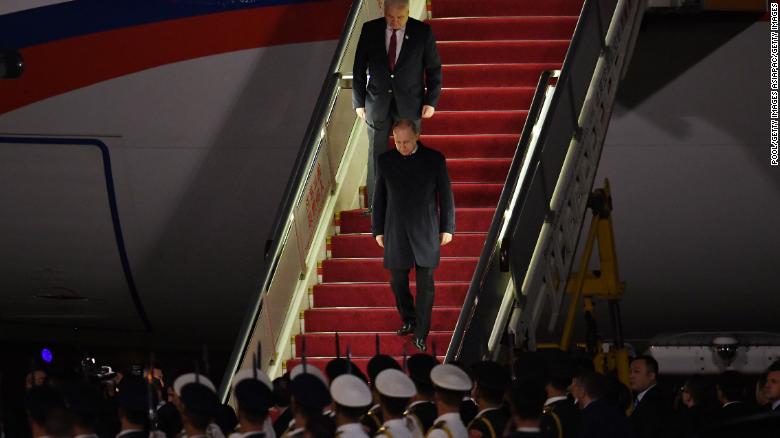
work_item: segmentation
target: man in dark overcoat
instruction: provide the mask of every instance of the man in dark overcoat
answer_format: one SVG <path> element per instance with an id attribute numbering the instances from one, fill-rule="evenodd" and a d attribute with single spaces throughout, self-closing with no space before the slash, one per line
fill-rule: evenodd
<path id="1" fill-rule="evenodd" d="M 455 218 L 453 194 L 444 156 L 439 152 L 424 146 L 418 141 L 419 133 L 413 120 L 402 119 L 394 124 L 393 132 L 396 148 L 383 153 L 377 160 L 377 174 L 372 216 L 372 233 L 380 247 L 384 247 L 384 267 L 391 272 L 391 285 L 403 324 L 397 333 L 403 336 L 414 332 L 414 344 L 420 351 L 425 351 L 425 340 L 430 329 L 434 292 L 433 273 L 440 261 L 440 247 L 450 243 L 455 229 Z M 408 274 L 413 266 L 416 270 L 416 304 L 410 292 Z"/>
<path id="2" fill-rule="evenodd" d="M 367 181 L 368 202 L 372 202 L 375 179 L 375 162 L 378 156 L 388 150 L 388 136 L 393 123 L 402 118 L 414 120 L 419 132 L 420 119 L 433 117 L 441 91 L 442 67 L 431 27 L 427 24 L 409 17 L 409 0 L 384 0 L 384 17 L 366 22 L 362 27 L 353 65 L 353 106 L 358 116 L 366 121 L 369 141 Z"/>

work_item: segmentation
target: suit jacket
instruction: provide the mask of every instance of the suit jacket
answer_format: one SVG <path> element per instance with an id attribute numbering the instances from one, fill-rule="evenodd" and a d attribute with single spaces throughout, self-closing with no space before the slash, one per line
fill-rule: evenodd
<path id="1" fill-rule="evenodd" d="M 396 149 L 389 150 L 378 157 L 377 164 L 377 178 L 372 210 L 372 232 L 374 236 L 384 235 L 384 267 L 390 269 L 408 269 L 416 264 L 425 267 L 438 267 L 440 255 L 439 232 L 455 233 L 455 216 L 453 195 L 444 157 L 440 152 L 426 147 L 418 142 L 417 152 L 405 157 Z"/>
<path id="2" fill-rule="evenodd" d="M 636 437 L 633 429 L 627 418 L 616 408 L 601 400 L 595 400 L 589 404 L 582 411 L 582 427 L 580 435 L 581 438 L 632 438 Z"/>
<path id="3" fill-rule="evenodd" d="M 673 426 L 671 422 L 673 402 L 667 399 L 663 394 L 659 386 L 655 386 L 647 391 L 635 409 L 631 414 L 630 419 L 639 438 L 662 438 L 670 436 Z"/>
<path id="4" fill-rule="evenodd" d="M 435 40 L 430 26 L 411 17 L 407 21 L 403 43 L 393 71 L 389 69 L 385 39 L 386 22 L 384 17 L 364 23 L 356 51 L 353 68 L 353 108 L 366 108 L 367 120 L 385 120 L 389 114 L 391 103 L 394 97 L 399 117 L 414 120 L 420 119 L 422 105 L 436 106 L 441 92 L 442 75 L 440 58 L 436 48 Z"/>

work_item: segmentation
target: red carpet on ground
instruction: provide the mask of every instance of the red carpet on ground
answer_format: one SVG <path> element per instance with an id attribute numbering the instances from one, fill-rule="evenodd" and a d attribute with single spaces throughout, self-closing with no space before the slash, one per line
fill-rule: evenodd
<path id="1" fill-rule="evenodd" d="M 435 271 L 436 287 L 431 332 L 427 340 L 429 352 L 435 347 L 438 357 L 445 353 L 483 246 L 541 71 L 561 68 L 582 6 L 583 0 L 432 0 L 432 19 L 428 21 L 434 30 L 443 64 L 443 90 L 435 117 L 423 121 L 421 142 L 445 154 L 455 196 L 457 229 L 453 242 L 442 250 L 441 266 Z M 335 331 L 340 333 L 340 354 L 344 357 L 348 346 L 357 365 L 364 370 L 369 357 L 375 354 L 377 333 L 381 352 L 400 359 L 405 349 L 408 354 L 416 353 L 410 338 L 397 336 L 394 332 L 401 324 L 388 281 L 389 275 L 382 265 L 382 252 L 370 234 L 370 218 L 355 210 L 336 213 L 336 234 L 327 241 L 328 257 L 322 262 L 321 283 L 313 287 L 312 307 L 304 313 L 303 334 L 295 336 L 296 357 L 287 362 L 287 370 L 299 362 L 305 336 L 308 363 L 323 368 L 328 360 L 336 356 Z"/>

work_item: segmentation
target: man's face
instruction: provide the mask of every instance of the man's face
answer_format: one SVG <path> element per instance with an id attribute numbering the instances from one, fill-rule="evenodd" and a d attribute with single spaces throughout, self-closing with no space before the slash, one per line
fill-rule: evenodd
<path id="1" fill-rule="evenodd" d="M 44 385 L 46 380 L 47 376 L 46 372 L 39 370 L 34 370 L 26 376 L 26 381 L 25 383 L 26 389 L 31 389 L 31 388 Z"/>
<path id="2" fill-rule="evenodd" d="M 767 381 L 764 386 L 764 390 L 767 398 L 772 402 L 780 400 L 780 371 L 773 371 L 768 373 L 767 377 Z"/>
<path id="3" fill-rule="evenodd" d="M 656 379 L 656 375 L 648 370 L 646 362 L 643 360 L 635 360 L 630 364 L 629 386 L 635 393 L 639 393 L 647 389 L 655 383 Z"/>
<path id="4" fill-rule="evenodd" d="M 393 130 L 393 134 L 396 148 L 402 155 L 409 156 L 415 148 L 418 137 L 418 135 L 413 132 L 411 128 L 405 127 L 399 127 Z"/>
<path id="5" fill-rule="evenodd" d="M 583 407 L 584 400 L 586 396 L 583 385 L 581 383 L 578 378 L 573 378 L 571 385 L 567 388 L 571 394 L 577 401 L 580 408 L 582 409 Z"/>
<path id="6" fill-rule="evenodd" d="M 385 18 L 388 26 L 393 29 L 400 29 L 404 28 L 407 22 L 409 15 L 409 7 L 405 5 L 386 5 L 384 9 L 385 14 Z"/>

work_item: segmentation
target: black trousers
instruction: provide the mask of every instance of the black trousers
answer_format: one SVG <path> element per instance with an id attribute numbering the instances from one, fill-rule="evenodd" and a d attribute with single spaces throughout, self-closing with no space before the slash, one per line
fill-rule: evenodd
<path id="1" fill-rule="evenodd" d="M 397 308 L 403 322 L 416 324 L 415 337 L 425 340 L 430 330 L 431 316 L 434 298 L 434 283 L 433 276 L 434 268 L 416 266 L 416 303 L 412 296 L 409 285 L 409 275 L 410 269 L 391 269 L 391 287 L 395 296 Z"/>
<path id="2" fill-rule="evenodd" d="M 366 181 L 368 204 L 372 207 L 376 175 L 376 163 L 378 156 L 388 150 L 388 139 L 392 129 L 393 124 L 400 119 L 394 99 L 391 103 L 389 112 L 384 119 L 370 120 L 366 119 L 369 148 L 368 159 L 367 181 Z M 420 126 L 420 118 L 414 120 L 419 132 Z"/>

